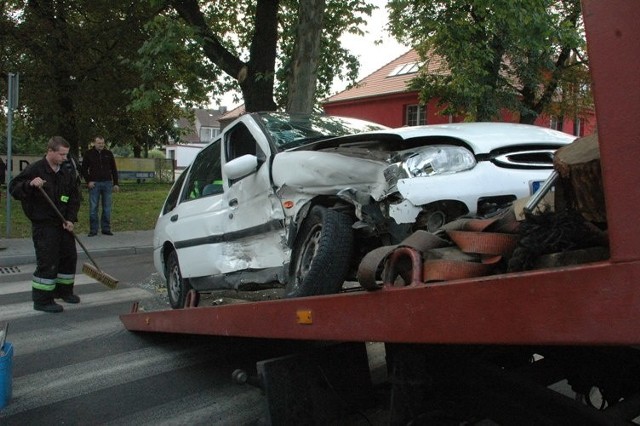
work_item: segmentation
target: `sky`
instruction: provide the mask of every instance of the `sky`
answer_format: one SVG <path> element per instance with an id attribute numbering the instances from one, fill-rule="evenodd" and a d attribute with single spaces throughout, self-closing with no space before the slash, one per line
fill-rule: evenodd
<path id="1" fill-rule="evenodd" d="M 388 0 L 368 0 L 378 8 L 373 11 L 371 18 L 367 18 L 367 26 L 363 29 L 366 35 L 362 36 L 357 36 L 348 34 L 341 37 L 342 45 L 352 52 L 356 52 L 361 64 L 358 81 L 367 76 L 409 50 L 409 48 L 397 42 L 383 30 L 387 25 L 387 12 L 385 6 Z M 332 95 L 341 91 L 346 87 L 347 82 L 335 80 L 332 89 Z M 231 94 L 223 98 L 222 105 L 230 109 L 234 108 L 238 105 L 233 103 Z M 376 45 L 375 40 L 382 39 L 382 44 Z"/>
<path id="2" fill-rule="evenodd" d="M 367 27 L 363 30 L 367 33 L 363 36 L 345 35 L 340 38 L 344 47 L 353 52 L 356 52 L 361 64 L 358 81 L 367 76 L 398 57 L 408 51 L 409 48 L 399 43 L 389 36 L 385 30 L 388 20 L 388 16 L 385 6 L 388 0 L 370 0 L 371 3 L 378 7 L 367 20 L 368 22 Z M 347 86 L 346 82 L 335 81 L 332 90 L 332 95 L 342 90 Z M 376 45 L 375 40 L 382 39 L 382 44 Z"/>

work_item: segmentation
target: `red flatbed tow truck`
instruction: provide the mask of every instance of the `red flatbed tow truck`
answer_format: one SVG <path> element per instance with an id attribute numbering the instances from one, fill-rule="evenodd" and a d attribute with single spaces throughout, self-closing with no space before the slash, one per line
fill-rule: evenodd
<path id="1" fill-rule="evenodd" d="M 120 317 L 130 331 L 177 333 L 326 342 L 385 342 L 391 386 L 389 424 L 401 424 L 431 418 L 445 400 L 456 406 L 456 413 L 475 419 L 489 418 L 500 424 L 627 424 L 640 415 L 640 352 L 636 348 L 640 341 L 640 282 L 640 134 L 632 123 L 640 116 L 640 25 L 640 0 L 582 0 L 591 72 L 594 88 L 610 254 L 607 260 L 578 265 L 427 284 L 387 287 L 371 292 L 351 292 L 334 295 L 138 313 L 137 309 Z M 551 391 L 548 386 L 564 378 L 582 402 Z M 276 375 L 262 365 L 262 386 Z M 272 423 L 285 423 L 292 418 L 277 417 L 270 401 Z M 596 403 L 593 396 L 596 389 L 600 395 Z"/>

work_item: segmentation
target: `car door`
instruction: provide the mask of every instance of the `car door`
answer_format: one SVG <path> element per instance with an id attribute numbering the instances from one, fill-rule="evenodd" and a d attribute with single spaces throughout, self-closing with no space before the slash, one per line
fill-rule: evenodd
<path id="1" fill-rule="evenodd" d="M 286 244 L 283 207 L 272 186 L 270 170 L 272 151 L 260 125 L 252 119 L 236 123 L 232 129 L 225 129 L 223 156 L 223 161 L 228 162 L 248 154 L 257 157 L 258 165 L 256 170 L 240 178 L 232 179 L 226 176 L 224 180 L 225 188 L 224 198 L 227 211 L 225 229 L 226 248 L 229 258 L 233 258 L 235 263 L 234 269 L 247 271 L 253 282 L 267 282 L 274 279 L 275 275 L 282 281 L 283 267 L 289 262 L 290 250 Z M 263 271 L 262 275 L 255 271 Z"/>
<path id="2" fill-rule="evenodd" d="M 224 231 L 228 206 L 224 199 L 221 165 L 221 139 L 217 139 L 199 152 L 191 165 L 179 196 L 179 201 L 175 208 L 165 214 L 163 218 L 165 232 L 176 249 L 183 277 L 188 278 L 215 275 L 227 272 L 229 263 L 225 258 L 224 241 Z"/>

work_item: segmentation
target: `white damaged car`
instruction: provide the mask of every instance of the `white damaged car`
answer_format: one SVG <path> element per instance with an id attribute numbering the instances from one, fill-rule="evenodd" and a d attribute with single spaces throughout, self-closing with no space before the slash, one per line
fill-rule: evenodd
<path id="1" fill-rule="evenodd" d="M 188 291 L 204 292 L 223 289 L 251 290 L 280 286 L 288 297 L 337 293 L 354 272 L 363 254 L 380 245 L 397 243 L 419 228 L 434 231 L 447 222 L 466 214 L 487 214 L 535 191 L 552 170 L 552 156 L 556 149 L 573 141 L 575 136 L 536 126 L 502 123 L 466 123 L 409 127 L 394 129 L 359 120 L 325 116 L 291 116 L 280 113 L 249 113 L 229 124 L 215 140 L 205 147 L 175 182 L 160 213 L 154 233 L 154 262 L 157 270 L 166 278 L 170 303 L 175 309 L 184 306 Z"/>

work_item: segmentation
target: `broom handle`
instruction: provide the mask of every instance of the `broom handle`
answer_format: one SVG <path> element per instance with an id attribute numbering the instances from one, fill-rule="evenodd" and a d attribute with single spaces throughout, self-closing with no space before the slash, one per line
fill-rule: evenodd
<path id="1" fill-rule="evenodd" d="M 38 189 L 63 222 L 66 223 L 67 221 L 62 214 L 55 204 L 48 195 L 44 189 L 40 186 Z M 97 264 L 84 245 L 81 241 L 73 231 L 69 231 L 81 247 L 87 256 L 96 268 L 100 270 Z"/>

